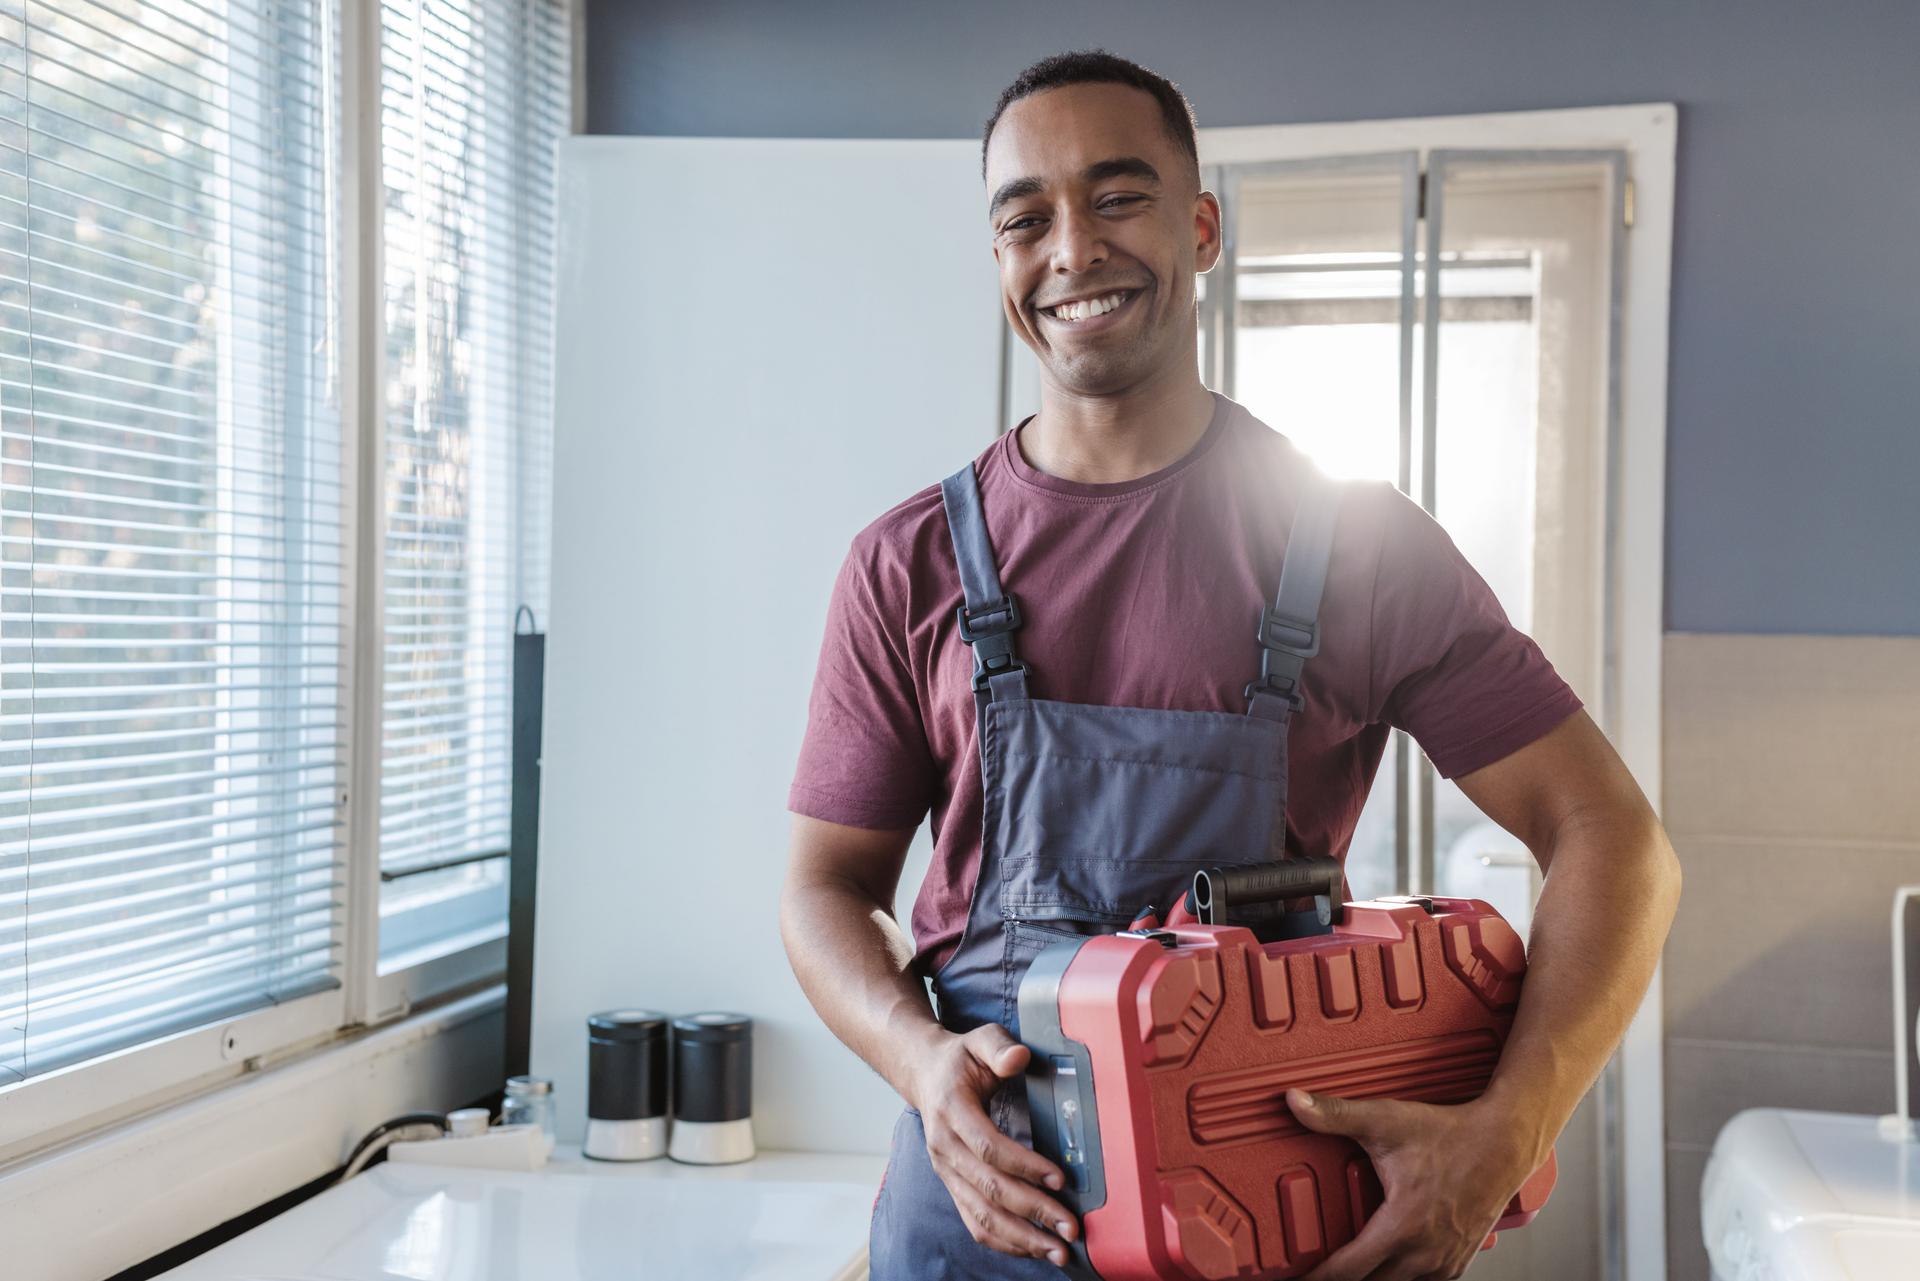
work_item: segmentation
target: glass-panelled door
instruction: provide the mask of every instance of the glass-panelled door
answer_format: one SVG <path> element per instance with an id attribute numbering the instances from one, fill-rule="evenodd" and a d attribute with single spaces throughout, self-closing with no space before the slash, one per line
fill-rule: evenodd
<path id="1" fill-rule="evenodd" d="M 1532 635 L 1605 729 L 1616 723 L 1609 669 L 1613 634 L 1610 495 L 1618 491 L 1615 457 L 1625 158 L 1621 151 L 1435 151 L 1428 155 L 1425 239 L 1432 289 L 1423 294 L 1423 448 L 1435 465 L 1421 470 L 1420 498 L 1489 582 L 1515 625 Z M 1434 778 L 1421 822 L 1430 837 L 1417 846 L 1416 882 L 1444 893 L 1481 897 L 1528 918 L 1541 876 L 1525 846 L 1483 817 L 1453 783 Z"/>
<path id="2" fill-rule="evenodd" d="M 1533 636 L 1602 722 L 1609 724 L 1609 533 L 1621 214 L 1625 155 L 1617 151 L 1434 151 L 1422 167 L 1415 151 L 1213 167 L 1208 182 L 1222 198 L 1226 255 L 1202 281 L 1202 371 L 1208 380 L 1300 444 L 1331 474 L 1391 480 L 1433 514 L 1490 585 L 1517 626 Z M 1396 733 L 1347 856 L 1353 893 L 1442 892 L 1485 898 L 1525 931 L 1541 881 L 1530 853 L 1485 817 L 1405 737 Z"/>

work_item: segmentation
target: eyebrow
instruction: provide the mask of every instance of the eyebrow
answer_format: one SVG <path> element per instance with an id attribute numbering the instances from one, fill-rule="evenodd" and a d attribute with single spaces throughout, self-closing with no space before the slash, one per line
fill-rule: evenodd
<path id="1" fill-rule="evenodd" d="M 1089 165 L 1081 174 L 1082 181 L 1090 185 L 1115 177 L 1132 176 L 1159 185 L 1160 177 L 1156 169 L 1144 159 L 1136 156 L 1122 156 L 1101 160 Z M 990 202 L 988 213 L 990 221 L 1008 201 L 1043 192 L 1047 188 L 1042 178 L 1024 177 L 1008 181 L 995 192 Z"/>

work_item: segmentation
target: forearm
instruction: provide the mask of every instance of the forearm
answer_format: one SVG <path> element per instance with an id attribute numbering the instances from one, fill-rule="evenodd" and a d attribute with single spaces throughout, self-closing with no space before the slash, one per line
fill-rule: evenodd
<path id="1" fill-rule="evenodd" d="M 1659 822 L 1648 810 L 1623 809 L 1569 818 L 1555 834 L 1547 861 L 1550 868 L 1533 918 L 1527 976 L 1512 1032 L 1483 1101 L 1520 1123 L 1515 1137 L 1534 1166 L 1541 1162 L 1618 1045 L 1650 983 L 1678 903 L 1679 867 Z"/>
<path id="2" fill-rule="evenodd" d="M 884 905 L 854 883 L 824 876 L 789 882 L 781 902 L 782 939 L 799 983 L 824 1022 L 851 1050 L 871 1066 L 908 1102 L 913 1102 L 911 1069 L 925 1043 L 946 1034 L 934 1017 L 922 980 L 910 969 L 914 945 Z"/>

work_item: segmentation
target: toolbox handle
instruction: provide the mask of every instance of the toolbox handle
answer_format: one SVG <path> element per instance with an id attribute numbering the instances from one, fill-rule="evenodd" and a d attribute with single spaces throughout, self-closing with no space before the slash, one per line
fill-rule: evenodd
<path id="1" fill-rule="evenodd" d="M 1320 926 L 1329 927 L 1343 919 L 1342 887 L 1343 875 L 1341 862 L 1325 855 L 1255 864 L 1213 867 L 1196 872 L 1187 898 L 1188 909 L 1199 924 L 1225 924 L 1235 908 L 1257 903 L 1276 902 L 1313 895 Z"/>

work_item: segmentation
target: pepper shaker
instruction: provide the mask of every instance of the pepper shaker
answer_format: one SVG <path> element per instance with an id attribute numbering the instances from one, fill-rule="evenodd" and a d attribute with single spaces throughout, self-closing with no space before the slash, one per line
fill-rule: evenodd
<path id="1" fill-rule="evenodd" d="M 588 1158 L 631 1162 L 665 1155 L 668 1145 L 668 1029 L 665 1015 L 645 1010 L 614 1010 L 589 1016 L 588 1125 L 581 1153 Z"/>

